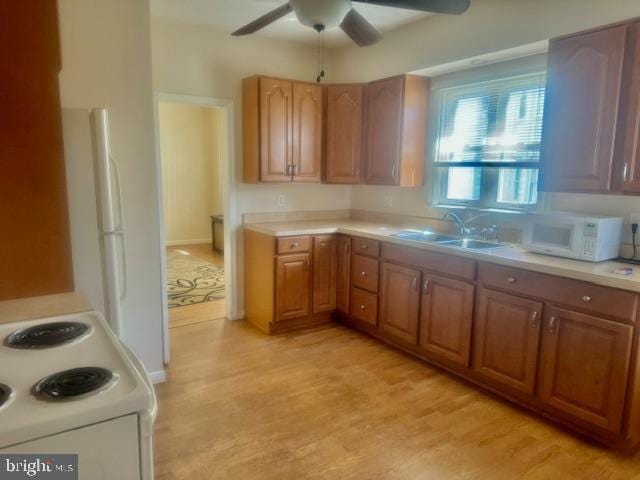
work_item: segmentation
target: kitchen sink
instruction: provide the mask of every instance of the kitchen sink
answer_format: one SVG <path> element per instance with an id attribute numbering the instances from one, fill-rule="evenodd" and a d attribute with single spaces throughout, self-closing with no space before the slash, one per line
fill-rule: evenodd
<path id="1" fill-rule="evenodd" d="M 393 237 L 416 241 L 432 243 L 436 243 L 450 241 L 454 241 L 460 238 L 452 235 L 448 235 L 435 232 L 425 231 L 406 230 L 392 235 Z"/>
<path id="2" fill-rule="evenodd" d="M 472 250 L 482 250 L 503 247 L 503 244 L 474 239 L 462 238 L 456 236 L 438 233 L 439 232 L 410 230 L 406 230 L 392 235 L 394 237 L 403 239 L 436 244 Z"/>
<path id="3" fill-rule="evenodd" d="M 450 246 L 473 250 L 482 250 L 502 247 L 503 245 L 499 243 L 489 242 L 480 240 L 464 238 L 465 239 L 459 239 L 447 241 L 436 242 L 445 246 Z"/>

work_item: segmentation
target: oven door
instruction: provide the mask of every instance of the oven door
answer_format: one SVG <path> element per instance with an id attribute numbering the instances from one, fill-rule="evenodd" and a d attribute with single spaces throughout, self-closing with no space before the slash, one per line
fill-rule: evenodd
<path id="1" fill-rule="evenodd" d="M 581 258 L 582 231 L 579 227 L 580 222 L 560 219 L 551 221 L 548 219 L 530 222 L 525 230 L 523 246 L 530 251 L 569 258 Z"/>

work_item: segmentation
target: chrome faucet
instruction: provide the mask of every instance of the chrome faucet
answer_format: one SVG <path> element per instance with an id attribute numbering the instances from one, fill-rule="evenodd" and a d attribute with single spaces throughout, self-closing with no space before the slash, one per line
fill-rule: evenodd
<path id="1" fill-rule="evenodd" d="M 469 223 L 479 218 L 491 214 L 489 213 L 484 213 L 473 216 L 465 221 L 464 221 L 456 214 L 452 212 L 446 212 L 442 218 L 442 220 L 449 220 L 457 226 L 459 235 L 464 238 L 468 238 L 477 237 L 478 233 L 478 229 L 476 227 L 468 226 Z M 492 225 L 491 227 L 485 228 L 480 231 L 486 241 L 487 238 L 487 234 L 493 234 L 497 240 L 498 234 L 497 225 Z"/>

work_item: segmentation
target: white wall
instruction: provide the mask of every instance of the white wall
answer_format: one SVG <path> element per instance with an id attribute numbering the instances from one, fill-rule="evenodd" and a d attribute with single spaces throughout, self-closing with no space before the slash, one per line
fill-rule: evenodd
<path id="1" fill-rule="evenodd" d="M 210 215 L 222 214 L 220 188 L 219 167 L 220 157 L 218 108 L 211 108 L 175 103 L 161 102 L 158 110 L 162 172 L 162 180 L 166 243 L 172 245 L 211 242 L 211 228 Z"/>
<path id="2" fill-rule="evenodd" d="M 156 183 L 149 14 L 148 2 L 125 0 L 59 0 L 59 10 L 63 67 L 60 77 L 62 107 L 86 108 L 101 106 L 109 108 L 111 124 L 112 150 L 121 165 L 128 248 L 129 291 L 123 307 L 125 321 L 123 336 L 125 341 L 141 359 L 150 372 L 159 372 L 163 369 L 162 354 L 160 247 L 158 236 L 158 195 Z"/>
<path id="3" fill-rule="evenodd" d="M 629 18 L 640 16 L 640 2 L 636 0 L 537 0 L 533 1 L 515 0 L 473 0 L 469 11 L 460 16 L 437 15 L 386 34 L 380 43 L 368 48 L 349 46 L 332 52 L 331 63 L 335 81 L 365 81 L 449 63 L 484 54 L 505 50 Z M 436 211 L 427 209 L 425 188 L 403 189 L 392 187 L 358 186 L 352 189 L 351 208 L 415 215 L 434 215 Z M 618 196 L 553 194 L 549 199 L 549 207 L 553 209 L 573 209 L 619 215 L 640 211 L 640 200 L 636 197 L 622 197 Z M 384 196 L 392 196 L 392 208 L 384 207 Z"/>

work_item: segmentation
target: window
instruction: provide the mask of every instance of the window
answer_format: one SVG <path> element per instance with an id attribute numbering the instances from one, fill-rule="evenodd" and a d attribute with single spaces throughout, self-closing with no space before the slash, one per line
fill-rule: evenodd
<path id="1" fill-rule="evenodd" d="M 545 72 L 525 75 L 439 90 L 438 134 L 435 143 L 434 167 L 435 171 L 434 200 L 438 205 L 464 205 L 485 208 L 530 209 L 537 204 L 538 169 L 540 154 L 545 87 Z"/>

